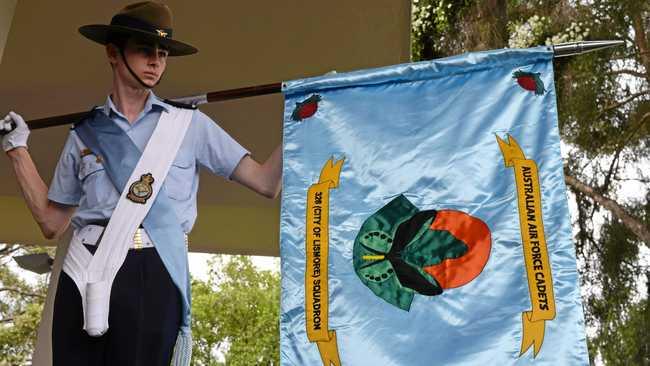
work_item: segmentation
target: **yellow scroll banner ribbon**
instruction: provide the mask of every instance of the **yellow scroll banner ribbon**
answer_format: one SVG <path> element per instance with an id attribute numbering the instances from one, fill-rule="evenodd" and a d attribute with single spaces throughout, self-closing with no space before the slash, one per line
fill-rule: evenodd
<path id="1" fill-rule="evenodd" d="M 541 202 L 541 191 L 537 166 L 534 160 L 527 159 L 517 142 L 512 136 L 508 135 L 508 143 L 497 136 L 497 140 L 503 156 L 506 167 L 513 167 L 515 175 L 522 242 L 532 309 L 522 313 L 523 332 L 520 356 L 532 346 L 534 351 L 533 356 L 536 357 L 540 350 L 544 339 L 545 321 L 554 319 L 556 313 L 553 287 L 550 264 L 543 226 Z"/>
<path id="2" fill-rule="evenodd" d="M 317 344 L 324 366 L 340 366 L 341 362 L 339 357 L 335 330 L 328 330 L 328 314 L 329 294 L 328 287 L 329 219 L 329 190 L 339 187 L 339 177 L 344 160 L 334 161 L 330 158 L 322 168 L 320 175 L 319 182 L 314 184 L 309 188 L 307 198 L 306 227 L 306 251 L 305 294 L 306 328 L 309 341 Z"/>

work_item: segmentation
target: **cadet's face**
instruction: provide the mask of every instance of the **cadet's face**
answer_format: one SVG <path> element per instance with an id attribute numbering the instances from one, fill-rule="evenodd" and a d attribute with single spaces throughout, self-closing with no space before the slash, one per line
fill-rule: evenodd
<path id="1" fill-rule="evenodd" d="M 133 39 L 129 39 L 125 46 L 124 55 L 130 67 L 137 76 L 147 85 L 151 87 L 155 86 L 165 70 L 168 55 L 168 51 L 160 47 L 159 45 Z M 121 80 L 134 87 L 142 87 L 132 76 L 124 64 L 118 50 L 115 57 L 109 57 L 116 67 L 116 71 Z"/>

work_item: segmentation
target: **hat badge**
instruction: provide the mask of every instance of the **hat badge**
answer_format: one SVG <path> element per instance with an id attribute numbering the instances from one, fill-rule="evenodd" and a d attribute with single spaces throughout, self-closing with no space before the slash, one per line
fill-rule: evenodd
<path id="1" fill-rule="evenodd" d="M 156 29 L 157 35 L 161 37 L 166 38 L 168 35 L 168 33 L 162 30 L 158 29 Z"/>

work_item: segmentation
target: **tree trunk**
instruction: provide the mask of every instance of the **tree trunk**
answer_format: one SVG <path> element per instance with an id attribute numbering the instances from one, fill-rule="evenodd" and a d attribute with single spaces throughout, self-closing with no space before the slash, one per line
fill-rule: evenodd
<path id="1" fill-rule="evenodd" d="M 492 26 L 490 38 L 489 42 L 490 48 L 502 48 L 508 46 L 508 35 L 507 24 L 508 20 L 507 15 L 507 7 L 508 5 L 506 0 L 489 0 L 484 3 L 484 6 L 482 12 L 488 20 L 489 19 Z"/>
<path id="2" fill-rule="evenodd" d="M 508 39 L 507 22 L 507 0 L 487 0 L 480 2 L 476 2 L 474 10 L 465 20 L 469 31 L 466 35 L 467 39 L 465 47 L 471 50 L 483 50 L 501 48 L 506 47 Z"/>
<path id="3" fill-rule="evenodd" d="M 643 242 L 650 248 L 650 231 L 646 225 L 639 219 L 626 212 L 624 208 L 615 201 L 601 194 L 594 188 L 580 181 L 574 177 L 568 174 L 565 174 L 565 180 L 568 185 L 574 189 L 586 195 L 591 198 L 601 206 L 611 212 L 614 217 L 618 219 Z"/>
<path id="4" fill-rule="evenodd" d="M 632 25 L 634 30 L 635 36 L 635 43 L 639 50 L 641 60 L 645 68 L 647 79 L 650 82 L 650 51 L 646 37 L 644 21 L 641 13 L 637 13 L 632 15 Z"/>

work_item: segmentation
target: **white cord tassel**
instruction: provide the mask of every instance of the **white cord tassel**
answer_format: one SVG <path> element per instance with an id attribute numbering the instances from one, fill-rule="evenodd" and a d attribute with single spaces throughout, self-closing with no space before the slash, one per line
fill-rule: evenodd
<path id="1" fill-rule="evenodd" d="M 192 339 L 191 332 L 185 333 L 179 331 L 176 343 L 174 348 L 172 361 L 171 366 L 189 366 L 190 364 L 192 352 Z"/>

